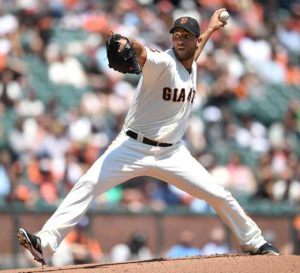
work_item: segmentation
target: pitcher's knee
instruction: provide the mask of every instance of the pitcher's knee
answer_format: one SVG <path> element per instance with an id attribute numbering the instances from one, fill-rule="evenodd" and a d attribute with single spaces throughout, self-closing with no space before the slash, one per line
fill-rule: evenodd
<path id="1" fill-rule="evenodd" d="M 87 175 L 83 175 L 74 186 L 74 189 L 84 188 L 85 191 L 94 191 L 95 188 L 97 184 L 97 180 L 96 182 L 95 179 L 90 179 Z"/>
<path id="2" fill-rule="evenodd" d="M 221 187 L 218 191 L 215 191 L 211 194 L 209 196 L 207 201 L 209 202 L 220 203 L 227 203 L 234 199 L 233 198 L 231 192 Z"/>

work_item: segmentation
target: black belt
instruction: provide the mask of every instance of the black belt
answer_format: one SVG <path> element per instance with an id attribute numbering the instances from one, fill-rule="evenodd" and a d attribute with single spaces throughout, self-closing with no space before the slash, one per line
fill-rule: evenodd
<path id="1" fill-rule="evenodd" d="M 153 146 L 168 147 L 173 145 L 174 144 L 166 143 L 162 143 L 155 141 L 152 140 L 145 137 L 143 137 L 142 142 L 142 143 L 147 144 Z M 135 132 L 131 130 L 127 130 L 126 133 L 126 135 L 132 138 L 137 140 L 138 138 L 138 134 Z"/>

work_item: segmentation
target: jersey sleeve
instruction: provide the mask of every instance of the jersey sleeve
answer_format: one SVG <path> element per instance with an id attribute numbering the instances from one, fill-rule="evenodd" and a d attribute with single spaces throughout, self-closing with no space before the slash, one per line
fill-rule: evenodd
<path id="1" fill-rule="evenodd" d="M 146 76 L 153 75 L 151 76 L 159 75 L 169 66 L 171 62 L 170 57 L 166 52 L 162 52 L 155 50 L 146 47 L 147 53 L 147 58 L 145 63 L 143 67 L 143 75 Z"/>

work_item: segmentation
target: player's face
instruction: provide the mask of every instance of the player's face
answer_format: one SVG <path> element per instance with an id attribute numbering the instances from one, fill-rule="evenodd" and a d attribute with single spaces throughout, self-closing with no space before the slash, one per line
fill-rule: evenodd
<path id="1" fill-rule="evenodd" d="M 175 51 L 180 61 L 185 61 L 194 58 L 194 54 L 196 49 L 197 42 L 197 38 L 194 35 L 187 31 L 183 29 L 179 29 L 174 32 L 172 37 L 173 45 Z"/>

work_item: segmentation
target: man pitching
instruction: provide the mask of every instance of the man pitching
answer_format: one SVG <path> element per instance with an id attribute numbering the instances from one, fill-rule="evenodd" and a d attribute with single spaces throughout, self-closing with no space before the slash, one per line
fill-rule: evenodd
<path id="1" fill-rule="evenodd" d="M 133 101 L 126 118 L 123 129 L 101 157 L 97 159 L 85 174 L 80 178 L 55 212 L 36 235 L 31 234 L 21 227 L 18 233 L 19 243 L 29 250 L 36 260 L 43 264 L 47 264 L 65 236 L 79 221 L 84 215 L 95 198 L 106 191 L 134 177 L 141 176 L 151 176 L 171 184 L 198 198 L 205 199 L 217 213 L 225 224 L 230 228 L 243 251 L 253 254 L 261 254 L 279 255 L 278 250 L 264 240 L 258 227 L 248 216 L 229 192 L 214 182 L 211 176 L 197 160 L 193 158 L 181 141 L 185 131 L 196 93 L 196 61 L 211 34 L 226 24 L 218 17 L 224 9 L 219 9 L 212 15 L 208 28 L 200 35 L 199 23 L 195 19 L 188 17 L 182 17 L 176 20 L 171 30 L 173 48 L 162 52 L 153 51 L 135 40 L 131 41 L 139 64 L 142 69 L 142 75 L 139 81 Z"/>

